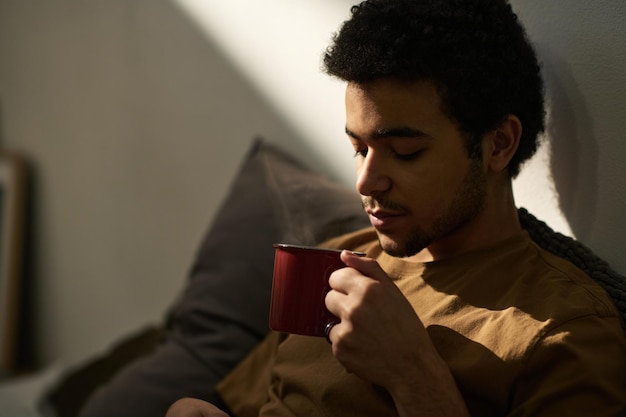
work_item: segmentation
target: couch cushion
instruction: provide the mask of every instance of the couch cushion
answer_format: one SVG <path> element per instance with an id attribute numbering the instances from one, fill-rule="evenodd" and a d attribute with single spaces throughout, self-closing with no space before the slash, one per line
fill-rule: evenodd
<path id="1" fill-rule="evenodd" d="M 97 391 L 88 401 L 81 415 L 85 417 L 112 416 L 163 416 L 171 403 L 184 396 L 192 396 L 221 404 L 214 387 L 267 333 L 273 262 L 273 242 L 316 244 L 330 237 L 367 226 L 369 222 L 363 211 L 356 191 L 338 184 L 308 169 L 301 163 L 274 146 L 261 140 L 255 140 L 227 196 L 200 246 L 187 283 L 170 312 L 164 340 L 153 352 L 131 363 Z"/>

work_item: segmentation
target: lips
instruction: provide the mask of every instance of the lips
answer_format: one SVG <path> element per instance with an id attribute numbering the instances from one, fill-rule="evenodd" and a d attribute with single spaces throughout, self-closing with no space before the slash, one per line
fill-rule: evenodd
<path id="1" fill-rule="evenodd" d="M 397 224 L 405 215 L 405 214 L 401 212 L 382 210 L 368 210 L 367 213 L 369 215 L 371 224 L 378 229 L 382 229 L 391 227 Z"/>

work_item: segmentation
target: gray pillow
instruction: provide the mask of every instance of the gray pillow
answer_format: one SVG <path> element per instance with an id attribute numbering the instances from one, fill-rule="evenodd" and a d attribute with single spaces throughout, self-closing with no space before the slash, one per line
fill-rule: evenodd
<path id="1" fill-rule="evenodd" d="M 227 196 L 202 243 L 184 290 L 170 311 L 164 340 L 154 351 L 124 368 L 90 398 L 80 415 L 84 417 L 125 416 L 162 417 L 171 403 L 182 397 L 189 396 L 205 399 L 224 407 L 213 387 L 267 334 L 273 260 L 273 242 L 316 244 L 328 238 L 369 225 L 356 192 L 311 171 L 276 147 L 256 139 Z"/>

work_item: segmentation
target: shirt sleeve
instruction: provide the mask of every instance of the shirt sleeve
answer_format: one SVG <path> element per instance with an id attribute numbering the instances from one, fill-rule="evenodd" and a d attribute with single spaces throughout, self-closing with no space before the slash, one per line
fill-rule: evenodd
<path id="1" fill-rule="evenodd" d="M 588 416 L 601 417 L 616 417 L 626 415 L 626 337 L 617 317 L 600 317 L 592 315 L 568 321 L 552 329 L 539 340 L 523 366 L 524 370 L 516 382 L 512 396 L 512 411 L 508 417 Z"/>

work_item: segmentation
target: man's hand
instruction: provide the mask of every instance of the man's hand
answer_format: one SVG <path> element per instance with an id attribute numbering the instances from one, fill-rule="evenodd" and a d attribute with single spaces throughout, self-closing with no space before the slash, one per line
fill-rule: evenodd
<path id="1" fill-rule="evenodd" d="M 374 259 L 360 257 L 344 250 L 340 257 L 347 267 L 334 272 L 329 279 L 331 290 L 326 297 L 326 305 L 329 311 L 339 318 L 340 322 L 331 329 L 329 336 L 334 356 L 346 369 L 363 379 L 387 389 L 394 399 L 400 415 L 409 415 L 413 412 L 418 412 L 422 415 L 447 415 L 462 416 L 467 415 L 467 410 L 449 368 L 437 352 L 425 328 L 407 299 Z"/>
<path id="2" fill-rule="evenodd" d="M 330 312 L 337 316 L 341 321 L 334 326 L 329 336 L 332 342 L 333 353 L 347 370 L 375 384 L 387 387 L 395 385 L 395 380 L 402 375 L 407 368 L 419 365 L 424 350 L 433 349 L 426 331 L 424 327 L 408 301 L 375 260 L 356 256 L 345 250 L 341 255 L 341 259 L 348 266 L 333 273 L 330 278 L 329 283 L 332 289 L 326 297 L 326 305 Z"/>
<path id="3" fill-rule="evenodd" d="M 213 405 L 205 401 L 193 398 L 183 398 L 172 404 L 168 410 L 165 417 L 230 417 L 225 413 Z"/>

